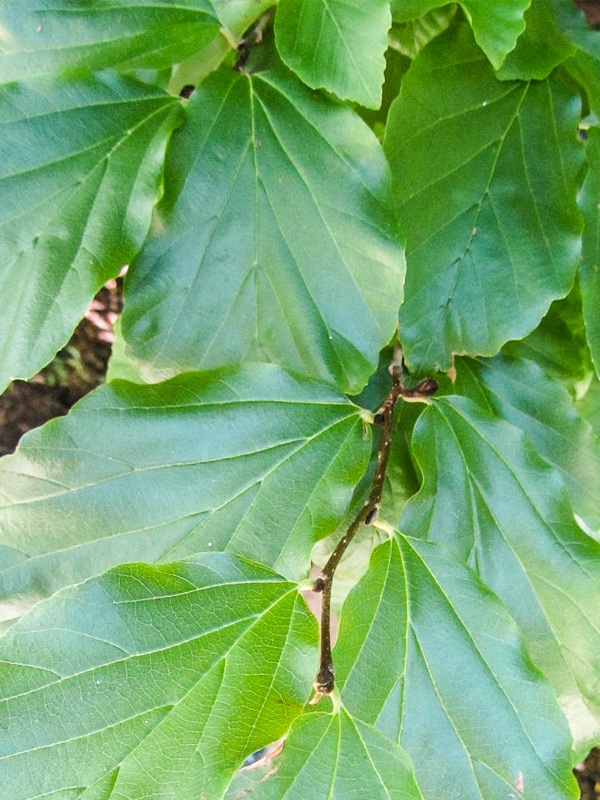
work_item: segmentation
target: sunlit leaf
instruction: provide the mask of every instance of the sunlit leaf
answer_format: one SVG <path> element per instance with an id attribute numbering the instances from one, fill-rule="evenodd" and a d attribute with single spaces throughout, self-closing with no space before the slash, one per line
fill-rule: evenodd
<path id="1" fill-rule="evenodd" d="M 176 5 L 159 0 L 71 0 L 3 0 L 0 19 L 0 81 L 6 82 L 40 75 L 63 73 L 74 70 L 125 69 L 163 67 L 180 61 L 205 46 L 219 34 L 220 22 L 210 0 L 187 0 Z"/>
<path id="2" fill-rule="evenodd" d="M 397 738 L 413 760 L 420 789 L 427 800 L 438 800 L 442 788 L 444 800 L 489 800 L 514 795 L 516 786 L 523 786 L 517 796 L 533 800 L 546 796 L 558 799 L 577 797 L 569 759 L 570 742 L 567 727 L 548 684 L 529 662 L 514 624 L 501 603 L 482 586 L 473 572 L 436 545 L 399 536 L 376 549 L 368 572 L 349 597 L 343 610 L 335 658 L 342 703 L 353 716 L 374 725 L 393 738 Z"/>
<path id="3" fill-rule="evenodd" d="M 493 359 L 457 359 L 456 391 L 470 398 L 484 409 L 522 430 L 533 445 L 537 453 L 560 471 L 565 482 L 573 508 L 593 528 L 600 528 L 600 442 L 590 427 L 576 411 L 572 399 L 562 386 L 548 377 L 534 362 L 500 356 Z"/>
<path id="4" fill-rule="evenodd" d="M 575 199 L 584 153 L 576 134 L 581 99 L 574 86 L 559 72 L 544 82 L 514 83 L 500 82 L 473 41 L 468 27 L 454 25 L 422 49 L 405 77 L 399 97 L 391 107 L 385 142 L 392 169 L 399 214 L 407 234 L 407 272 L 405 302 L 400 315 L 403 344 L 408 361 L 420 370 L 449 369 L 453 354 L 494 355 L 507 340 L 522 337 L 534 329 L 553 299 L 565 295 L 571 287 L 581 248 L 581 222 Z"/>
<path id="5" fill-rule="evenodd" d="M 28 378 L 41 369 L 68 340 L 94 294 L 139 248 L 149 228 L 152 209 L 158 195 L 166 142 L 179 117 L 179 100 L 157 89 L 107 73 L 100 77 L 10 84 L 0 88 L 0 135 L 3 147 L 0 168 L 0 279 L 6 306 L 0 320 L 0 393 L 13 378 Z"/>
<path id="6" fill-rule="evenodd" d="M 227 549 L 259 560 L 297 578 L 306 576 L 313 542 L 335 530 L 367 462 L 371 442 L 359 409 L 330 387 L 290 375 L 272 365 L 257 365 L 202 374 L 189 374 L 152 386 L 117 381 L 86 396 L 68 416 L 51 422 L 26 436 L 16 455 L 0 459 L 0 591 L 3 619 L 20 615 L 38 598 L 132 558 L 168 562 L 202 551 Z"/>
<path id="7" fill-rule="evenodd" d="M 308 3 L 303 0 L 280 0 L 276 16 L 275 28 L 277 47 L 283 61 L 298 74 L 302 81 L 313 88 L 324 88 L 341 98 L 355 101 L 367 107 L 378 108 L 381 103 L 381 89 L 385 65 L 384 53 L 387 48 L 387 34 L 391 24 L 389 0 L 371 0 L 366 4 L 360 0 L 312 0 Z"/>
<path id="8" fill-rule="evenodd" d="M 376 365 L 379 350 L 392 336 L 402 295 L 404 263 L 390 191 L 387 166 L 380 145 L 353 110 L 334 105 L 304 87 L 282 67 L 277 70 L 242 76 L 230 70 L 214 74 L 201 84 L 189 102 L 187 122 L 173 139 L 167 158 L 164 199 L 159 207 L 152 233 L 128 274 L 123 332 L 144 376 L 165 377 L 185 369 L 203 369 L 244 360 L 268 360 L 328 381 L 352 393 L 361 390 Z"/>
<path id="9" fill-rule="evenodd" d="M 558 471 L 541 460 L 519 429 L 490 415 L 464 397 L 447 397 L 438 400 L 422 414 L 415 430 L 413 448 L 423 475 L 423 487 L 405 508 L 401 523 L 407 533 L 444 544 L 461 559 L 472 563 L 486 584 L 503 600 L 522 631 L 533 660 L 551 682 L 561 704 L 570 721 L 577 745 L 594 742 L 600 731 L 600 543 L 584 533 L 575 522 L 564 484 Z"/>
<path id="10" fill-rule="evenodd" d="M 263 567 L 223 554 L 207 554 L 190 561 L 158 567 L 139 564 L 121 566 L 80 586 L 66 588 L 22 618 L 0 641 L 0 779 L 3 793 L 12 800 L 28 800 L 45 796 L 100 798 L 176 797 L 180 800 L 219 796 L 246 756 L 267 739 L 284 734 L 307 700 L 316 664 L 316 624 L 294 586 Z"/>

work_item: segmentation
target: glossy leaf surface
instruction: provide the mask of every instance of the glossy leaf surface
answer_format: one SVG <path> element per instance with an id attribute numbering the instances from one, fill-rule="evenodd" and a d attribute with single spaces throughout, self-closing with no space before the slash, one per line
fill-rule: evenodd
<path id="1" fill-rule="evenodd" d="M 565 482 L 573 509 L 593 528 L 600 528 L 600 443 L 590 427 L 578 414 L 566 389 L 549 378 L 534 362 L 499 356 L 493 359 L 457 359 L 456 392 L 468 397 L 493 415 L 510 423 L 524 432 L 538 454 L 560 471 Z"/>
<path id="2" fill-rule="evenodd" d="M 523 633 L 533 660 L 549 679 L 571 724 L 577 744 L 592 742 L 599 732 L 600 618 L 600 543 L 583 533 L 574 520 L 564 485 L 558 472 L 540 459 L 520 430 L 488 414 L 464 397 L 445 397 L 424 412 L 416 426 L 413 447 L 424 477 L 421 491 L 407 505 L 401 523 L 407 533 L 444 544 L 462 560 L 469 560 L 477 569 L 484 582 L 503 600 Z"/>
<path id="3" fill-rule="evenodd" d="M 589 170 L 584 183 L 581 196 L 581 205 L 585 220 L 585 227 L 583 237 L 582 264 L 580 271 L 584 314 L 587 336 L 596 371 L 600 376 L 600 129 L 593 128 L 588 131 L 587 149 Z"/>
<path id="4" fill-rule="evenodd" d="M 220 22 L 210 0 L 185 0 L 176 4 L 155 0 L 113 0 L 109 3 L 99 0 L 5 0 L 2 6 L 0 36 L 0 81 L 6 82 L 40 75 L 63 73 L 76 70 L 126 69 L 164 67 L 180 61 L 202 48 L 219 35 Z"/>
<path id="5" fill-rule="evenodd" d="M 372 0 L 367 4 L 359 0 L 312 0 L 308 3 L 298 0 L 280 0 L 276 17 L 276 43 L 281 58 L 309 87 L 326 89 L 342 99 L 352 100 L 370 108 L 378 108 L 381 103 L 381 93 L 385 64 L 384 54 L 388 43 L 387 36 L 391 23 L 389 0 Z"/>
<path id="6" fill-rule="evenodd" d="M 400 218 L 407 233 L 407 274 L 405 302 L 400 316 L 403 342 L 408 361 L 420 370 L 449 369 L 453 354 L 494 355 L 508 339 L 520 338 L 536 327 L 552 300 L 569 292 L 579 257 L 581 222 L 574 200 L 584 153 L 575 136 L 581 101 L 575 89 L 562 74 L 555 74 L 547 81 L 527 84 L 500 82 L 473 41 L 468 27 L 454 26 L 427 45 L 417 56 L 391 109 L 385 141 L 393 175 Z"/>
<path id="7" fill-rule="evenodd" d="M 501 65 L 508 53 L 514 49 L 518 37 L 525 28 L 524 15 L 532 0 L 458 0 L 472 25 L 476 41 L 496 69 Z M 400 22 L 414 20 L 432 9 L 449 4 L 443 0 L 392 0 L 392 12 L 394 21 Z"/>
<path id="8" fill-rule="evenodd" d="M 0 460 L 0 585 L 5 619 L 20 615 L 34 601 L 62 587 L 134 558 L 166 562 L 202 551 L 226 549 L 241 553 L 295 576 L 306 576 L 313 542 L 335 530 L 367 462 L 371 442 L 358 409 L 330 387 L 290 375 L 272 365 L 256 365 L 201 374 L 188 374 L 159 385 L 147 386 L 119 381 L 100 388 L 81 401 L 66 418 L 58 419 L 29 434 L 16 454 Z"/>
<path id="9" fill-rule="evenodd" d="M 25 800 L 49 796 L 65 798 L 175 798 L 185 800 L 220 796 L 233 773 L 254 749 L 284 733 L 307 701 L 316 665 L 316 624 L 294 585 L 261 566 L 223 554 L 207 554 L 190 561 L 158 567 L 141 564 L 123 565 L 82 585 L 67 588 L 34 609 L 0 639 L 0 781 L 6 798 Z"/>
<path id="10" fill-rule="evenodd" d="M 0 393 L 13 377 L 28 378 L 44 366 L 68 339 L 96 291 L 137 251 L 147 232 L 159 186 L 166 142 L 179 117 L 179 99 L 134 81 L 108 74 L 94 78 L 11 84 L 0 89 L 0 133 L 3 157 L 0 166 L 0 279 L 7 306 L 0 319 Z"/>
<path id="11" fill-rule="evenodd" d="M 158 210 L 152 232 L 129 275 L 123 333 L 145 376 L 164 377 L 185 369 L 204 369 L 245 359 L 273 361 L 314 377 L 321 377 L 350 392 L 360 390 L 375 367 L 379 350 L 392 337 L 402 293 L 404 262 L 393 210 L 386 163 L 378 141 L 353 111 L 331 103 L 302 86 L 287 70 L 282 69 L 247 76 L 228 71 L 209 76 L 189 101 L 187 121 L 172 142 L 166 164 L 166 195 Z"/>
<path id="12" fill-rule="evenodd" d="M 518 796 L 532 800 L 548 795 L 554 798 L 576 798 L 569 762 L 570 742 L 567 727 L 548 684 L 531 665 L 525 653 L 515 626 L 500 602 L 482 586 L 474 573 L 438 546 L 399 536 L 376 549 L 368 572 L 351 593 L 343 609 L 335 658 L 342 703 L 353 716 L 375 725 L 392 738 L 398 738 L 413 760 L 420 789 L 427 800 L 437 800 L 442 785 L 444 800 L 488 800 L 510 796 L 519 784 L 523 787 Z"/>

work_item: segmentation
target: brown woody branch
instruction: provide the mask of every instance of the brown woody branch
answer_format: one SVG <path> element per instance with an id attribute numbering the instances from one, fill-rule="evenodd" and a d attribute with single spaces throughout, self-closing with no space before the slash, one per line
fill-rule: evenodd
<path id="1" fill-rule="evenodd" d="M 314 581 L 313 591 L 322 593 L 322 600 L 320 630 L 320 667 L 315 683 L 315 695 L 311 701 L 314 705 L 323 695 L 332 693 L 335 683 L 334 665 L 331 649 L 331 600 L 333 579 L 335 571 L 348 547 L 362 524 L 369 525 L 376 519 L 380 506 L 393 432 L 393 417 L 397 400 L 401 397 L 408 401 L 424 401 L 438 389 L 436 381 L 432 379 L 425 379 L 410 390 L 404 386 L 401 359 L 395 359 L 389 368 L 392 376 L 392 386 L 386 398 L 374 416 L 374 423 L 382 425 L 381 436 L 378 449 L 376 470 L 369 495 L 336 547 L 323 569 Z"/>

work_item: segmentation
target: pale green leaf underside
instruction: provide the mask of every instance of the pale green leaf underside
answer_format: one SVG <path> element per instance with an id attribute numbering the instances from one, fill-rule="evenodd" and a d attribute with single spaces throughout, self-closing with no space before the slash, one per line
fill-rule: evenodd
<path id="1" fill-rule="evenodd" d="M 272 361 L 355 392 L 361 389 L 376 366 L 379 349 L 391 339 L 402 294 L 404 262 L 389 190 L 388 167 L 376 137 L 352 110 L 331 103 L 307 89 L 282 67 L 275 71 L 246 76 L 230 71 L 209 75 L 190 99 L 187 121 L 174 137 L 167 156 L 164 199 L 157 211 L 153 231 L 132 267 L 126 288 L 127 301 L 123 324 L 125 338 L 145 377 L 166 377 L 184 369 L 205 369 L 246 359 Z"/>
<path id="2" fill-rule="evenodd" d="M 57 74 L 75 70 L 127 69 L 165 67 L 181 61 L 204 47 L 219 34 L 220 22 L 210 0 L 185 0 L 175 3 L 158 0 L 111 0 L 110 4 L 103 0 L 4 0 L 0 13 L 0 83 L 47 74 Z"/>
<path id="3" fill-rule="evenodd" d="M 527 84 L 499 82 L 464 25 L 452 27 L 421 50 L 404 80 L 399 98 L 392 104 L 385 141 L 393 175 L 400 218 L 407 233 L 408 268 L 404 303 L 400 317 L 406 356 L 413 365 L 424 370 L 451 367 L 452 354 L 494 355 L 507 340 L 524 336 L 536 326 L 552 300 L 568 293 L 579 258 L 581 221 L 574 201 L 584 152 L 575 136 L 580 110 L 580 97 L 560 73 L 546 81 Z"/>
<path id="4" fill-rule="evenodd" d="M 349 596 L 344 607 L 334 655 L 342 702 L 354 717 L 375 725 L 390 737 L 397 738 L 413 760 L 419 786 L 426 800 L 438 800 L 441 790 L 444 800 L 495 800 L 513 795 L 530 800 L 577 797 L 570 762 L 570 739 L 566 723 L 548 684 L 528 661 L 515 625 L 500 602 L 482 586 L 474 573 L 439 546 L 398 535 L 375 550 L 369 570 Z M 522 782 L 523 791 L 516 795 L 515 786 Z"/>
<path id="5" fill-rule="evenodd" d="M 31 800 L 64 791 L 69 798 L 198 800 L 201 795 L 217 799 L 246 756 L 266 741 L 284 734 L 307 700 L 316 666 L 316 623 L 294 586 L 265 568 L 225 554 L 207 554 L 190 561 L 158 567 L 139 564 L 121 566 L 82 585 L 62 590 L 17 623 L 0 641 L 0 783 L 5 798 Z"/>
<path id="6" fill-rule="evenodd" d="M 461 559 L 471 561 L 484 581 L 505 603 L 523 633 L 534 662 L 549 679 L 571 724 L 577 743 L 594 741 L 600 729 L 600 543 L 583 533 L 574 520 L 561 474 L 540 459 L 520 430 L 488 414 L 464 397 L 445 397 L 424 412 L 416 426 L 412 445 L 423 474 L 423 487 L 407 505 L 400 524 L 407 533 L 444 544 Z"/>
<path id="7" fill-rule="evenodd" d="M 588 132 L 587 154 L 589 170 L 582 189 L 580 201 L 585 221 L 582 252 L 582 264 L 580 270 L 582 298 L 587 337 L 597 374 L 600 375 L 600 130 L 592 127 Z"/>
<path id="8" fill-rule="evenodd" d="M 557 382 L 550 379 L 538 365 L 528 360 L 499 356 L 493 359 L 456 359 L 457 377 L 455 385 L 458 393 L 468 397 L 493 415 L 506 420 L 524 432 L 540 456 L 560 471 L 569 493 L 569 497 L 574 510 L 593 529 L 600 528 L 600 442 L 590 427 L 577 412 L 568 391 Z"/>
<path id="9" fill-rule="evenodd" d="M 338 714 L 320 712 L 307 714 L 296 720 L 286 741 L 284 751 L 275 773 L 249 789 L 248 794 L 251 800 L 353 800 L 359 796 L 371 800 L 423 800 L 416 785 L 410 761 L 401 748 L 373 727 L 353 718 L 343 707 Z"/>
<path id="10" fill-rule="evenodd" d="M 387 36 L 391 23 L 389 0 L 370 0 L 369 4 L 361 0 L 280 0 L 276 17 L 275 28 L 277 49 L 282 59 L 311 88 L 325 88 L 342 99 L 351 100 L 370 108 L 378 108 L 381 103 L 381 88 L 384 76 L 385 62 L 384 54 L 388 44 Z"/>
<path id="11" fill-rule="evenodd" d="M 290 375 L 270 364 L 184 375 L 162 384 L 145 386 L 119 381 L 99 388 L 74 407 L 69 416 L 51 422 L 25 437 L 16 455 L 0 459 L 0 596 L 4 597 L 2 618 L 9 619 L 23 613 L 35 600 L 117 564 L 136 559 L 167 562 L 203 551 L 226 549 L 241 553 L 300 578 L 307 574 L 313 542 L 335 530 L 369 457 L 370 443 L 358 408 L 328 386 Z"/>
<path id="12" fill-rule="evenodd" d="M 179 99 L 129 79 L 106 74 L 101 77 L 11 84 L 0 89 L 0 134 L 3 155 L 0 165 L 0 281 L 6 304 L 0 320 L 0 393 L 12 378 L 28 378 L 44 366 L 68 339 L 97 289 L 137 251 L 147 232 L 159 184 L 166 141 L 178 119 Z"/>
<path id="13" fill-rule="evenodd" d="M 494 67 L 498 69 L 506 57 L 514 48 L 518 38 L 525 28 L 524 14 L 532 0 L 458 0 L 471 23 L 476 41 L 487 56 Z M 416 19 L 432 9 L 449 4 L 446 0 L 392 0 L 392 13 L 394 20 L 400 22 Z"/>

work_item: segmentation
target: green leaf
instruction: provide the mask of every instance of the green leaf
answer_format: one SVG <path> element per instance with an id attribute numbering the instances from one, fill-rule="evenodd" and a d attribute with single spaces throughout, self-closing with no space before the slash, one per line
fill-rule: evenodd
<path id="1" fill-rule="evenodd" d="M 582 189 L 580 201 L 585 221 L 585 227 L 583 236 L 582 261 L 580 272 L 584 317 L 589 345 L 597 374 L 600 375 L 600 129 L 591 127 L 588 132 L 587 150 L 589 170 Z"/>
<path id="2" fill-rule="evenodd" d="M 123 332 L 144 377 L 165 377 L 185 369 L 205 369 L 246 359 L 276 362 L 314 377 L 321 377 L 352 393 L 360 390 L 375 367 L 379 350 L 393 335 L 402 294 L 404 266 L 384 155 L 374 135 L 352 110 L 333 104 L 302 86 L 286 69 L 241 76 L 231 71 L 212 74 L 200 86 L 189 101 L 187 122 L 173 139 L 167 156 L 165 197 L 158 209 L 152 233 L 128 274 Z"/>
<path id="3" fill-rule="evenodd" d="M 575 522 L 560 473 L 540 459 L 520 430 L 482 410 L 465 397 L 447 397 L 435 401 L 423 414 L 415 429 L 413 448 L 424 478 L 420 492 L 406 505 L 401 524 L 407 533 L 444 544 L 461 559 L 471 561 L 486 584 L 503 600 L 522 631 L 533 660 L 550 681 L 569 720 L 578 746 L 594 742 L 600 732 L 600 543 L 585 534 Z"/>
<path id="4" fill-rule="evenodd" d="M 475 39 L 494 67 L 498 69 L 510 51 L 514 49 L 517 39 L 525 27 L 524 15 L 532 0 L 458 0 L 472 26 Z M 392 15 L 395 22 L 403 22 L 413 20 L 435 8 L 449 4 L 446 0 L 392 0 Z"/>
<path id="5" fill-rule="evenodd" d="M 358 0 L 312 0 L 308 4 L 302 0 L 280 0 L 276 16 L 275 29 L 277 49 L 283 61 L 310 87 L 327 89 L 342 99 L 352 100 L 370 108 L 378 108 L 381 103 L 381 94 L 385 65 L 384 55 L 388 43 L 387 36 L 391 23 L 389 0 L 372 0 L 367 4 Z"/>
<path id="6" fill-rule="evenodd" d="M 562 382 L 573 396 L 577 394 L 579 384 L 588 380 L 593 368 L 587 343 L 582 310 L 582 301 L 579 283 L 577 281 L 570 293 L 565 297 L 552 303 L 548 312 L 541 321 L 539 326 L 523 340 L 508 342 L 503 349 L 503 353 L 515 358 L 523 358 L 534 361 L 550 376 Z"/>
<path id="7" fill-rule="evenodd" d="M 407 233 L 407 262 L 406 298 L 400 317 L 405 356 L 420 371 L 450 368 L 453 354 L 494 355 L 507 340 L 524 336 L 536 327 L 552 300 L 566 294 L 572 284 L 581 249 L 581 223 L 575 200 L 584 153 L 576 134 L 581 100 L 569 81 L 558 72 L 545 82 L 500 83 L 473 41 L 468 27 L 454 25 L 421 50 L 403 81 L 401 92 L 391 109 L 384 143 L 391 163 L 400 218 Z"/>
<path id="8" fill-rule="evenodd" d="M 394 24 L 390 34 L 390 46 L 413 60 L 420 50 L 430 41 L 446 29 L 456 12 L 456 6 L 452 4 L 441 10 L 435 9 L 415 19 L 399 24 Z"/>
<path id="9" fill-rule="evenodd" d="M 200 374 L 187 374 L 161 384 L 148 386 L 119 381 L 99 388 L 76 405 L 68 417 L 55 420 L 25 437 L 16 455 L 0 459 L 0 596 L 5 598 L 2 616 L 10 619 L 53 591 L 143 554 L 144 560 L 167 562 L 203 551 L 227 549 L 275 566 L 288 575 L 305 577 L 313 543 L 335 530 L 368 460 L 370 441 L 359 409 L 330 387 L 288 374 L 272 365 L 249 365 Z"/>
<path id="10" fill-rule="evenodd" d="M 82 0 L 4 0 L 0 20 L 0 81 L 7 82 L 36 76 L 85 70 L 154 68 L 168 66 L 181 61 L 204 47 L 219 34 L 220 22 L 210 0 L 187 0 L 178 4 L 166 3 L 162 0 Z"/>
<path id="11" fill-rule="evenodd" d="M 594 373 L 587 390 L 577 402 L 577 409 L 584 419 L 591 425 L 597 436 L 600 436 L 600 381 Z M 600 532 L 596 535 L 600 538 Z"/>
<path id="12" fill-rule="evenodd" d="M 565 388 L 549 378 L 537 364 L 523 359 L 515 359 L 500 355 L 493 359 L 457 359 L 456 392 L 468 397 L 494 416 L 507 421 L 524 432 L 538 454 L 561 472 L 574 510 L 593 528 L 600 528 L 600 442 L 590 427 L 576 411 L 570 396 Z"/>
<path id="13" fill-rule="evenodd" d="M 374 800 L 422 800 L 422 796 L 416 784 L 410 760 L 399 746 L 371 726 L 353 718 L 343 707 L 338 713 L 309 713 L 297 719 L 291 730 L 276 772 L 249 789 L 252 800 L 351 800 L 359 796 Z"/>
<path id="14" fill-rule="evenodd" d="M 139 564 L 121 566 L 79 586 L 66 588 L 36 608 L 8 631 L 0 642 L 0 728 L 3 732 L 0 765 L 0 780 L 5 796 L 15 800 L 31 800 L 63 791 L 68 798 L 175 798 L 182 800 L 219 797 L 246 755 L 285 732 L 306 703 L 316 667 L 316 623 L 294 585 L 263 567 L 225 554 L 206 554 L 191 561 L 157 567 Z"/>
<path id="15" fill-rule="evenodd" d="M 498 73 L 499 79 L 510 80 L 518 79 L 525 80 L 546 78 L 555 68 L 576 51 L 578 37 L 587 38 L 589 32 L 585 32 L 585 19 L 583 13 L 576 7 L 575 3 L 562 0 L 531 0 L 531 4 L 525 15 L 526 29 L 519 38 L 515 49 L 507 56 Z"/>
<path id="16" fill-rule="evenodd" d="M 398 535 L 375 551 L 368 573 L 351 593 L 343 609 L 335 657 L 342 704 L 355 717 L 373 725 L 399 741 L 413 759 L 419 786 L 426 800 L 489 800 L 517 795 L 515 787 L 522 786 L 518 796 L 528 799 L 577 797 L 570 764 L 570 739 L 567 727 L 548 684 L 529 662 L 514 624 L 500 602 L 480 584 L 474 573 L 438 546 Z"/>
<path id="17" fill-rule="evenodd" d="M 11 84 L 0 89 L 0 120 L 3 154 L 0 166 L 0 279 L 7 307 L 0 320 L 0 393 L 13 378 L 27 378 L 43 367 L 66 342 L 98 288 L 137 252 L 148 230 L 153 206 L 159 190 L 166 141 L 179 118 L 180 100 L 130 79 L 107 75 L 82 79 Z"/>

